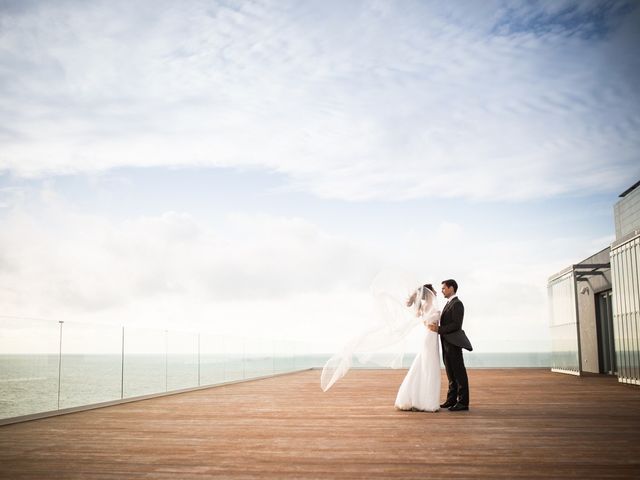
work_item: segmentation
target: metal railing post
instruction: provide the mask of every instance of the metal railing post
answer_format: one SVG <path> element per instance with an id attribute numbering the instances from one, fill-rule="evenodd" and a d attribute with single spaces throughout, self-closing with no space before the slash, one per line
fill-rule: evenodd
<path id="1" fill-rule="evenodd" d="M 63 327 L 64 321 L 59 321 L 60 328 L 59 333 L 59 354 L 58 377 L 57 401 L 57 408 L 59 411 L 60 407 L 61 385 L 61 375 L 62 353 L 62 343 Z"/>
<path id="2" fill-rule="evenodd" d="M 121 399 L 125 398 L 124 397 L 124 364 L 125 342 L 125 329 L 123 325 L 122 330 L 122 336 L 121 357 Z"/>
<path id="3" fill-rule="evenodd" d="M 165 392 L 168 391 L 168 330 L 165 330 Z"/>

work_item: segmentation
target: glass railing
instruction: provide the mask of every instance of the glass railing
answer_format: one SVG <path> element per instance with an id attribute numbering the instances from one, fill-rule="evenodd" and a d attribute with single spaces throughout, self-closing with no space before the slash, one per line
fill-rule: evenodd
<path id="1" fill-rule="evenodd" d="M 207 332 L 192 332 L 25 319 L 0 316 L 0 423 L 12 418 L 172 392 L 264 377 L 323 366 L 331 354 L 314 352 L 327 351 L 316 344 L 293 340 L 235 337 Z M 465 356 L 465 363 L 471 368 L 520 367 L 549 367 L 551 359 L 549 353 L 474 353 Z M 391 363 L 383 354 L 374 361 L 363 364 L 354 356 L 352 368 L 383 368 Z M 408 368 L 416 354 L 407 352 L 401 365 Z"/>
<path id="2" fill-rule="evenodd" d="M 310 344 L 293 340 L 233 337 L 207 332 L 191 332 L 37 320 L 7 317 L 0 317 L 0 420 L 138 397 L 257 378 L 322 366 L 328 357 L 324 354 L 308 354 L 314 349 Z"/>

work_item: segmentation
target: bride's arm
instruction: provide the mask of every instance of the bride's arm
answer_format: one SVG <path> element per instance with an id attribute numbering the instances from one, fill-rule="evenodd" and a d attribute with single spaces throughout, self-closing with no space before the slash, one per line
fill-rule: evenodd
<path id="1" fill-rule="evenodd" d="M 424 309 L 425 303 L 418 298 L 418 289 L 407 299 L 406 305 L 409 307 L 413 307 L 414 312 L 416 317 L 420 317 L 424 314 Z"/>
<path id="2" fill-rule="evenodd" d="M 416 300 L 417 292 L 416 290 L 409 298 L 408 298 L 406 303 L 407 307 L 409 307 L 413 305 Z"/>
<path id="3" fill-rule="evenodd" d="M 431 324 L 438 326 L 436 325 L 438 325 L 441 313 L 439 309 L 433 309 L 429 314 L 423 321 L 424 325 L 427 326 Z"/>

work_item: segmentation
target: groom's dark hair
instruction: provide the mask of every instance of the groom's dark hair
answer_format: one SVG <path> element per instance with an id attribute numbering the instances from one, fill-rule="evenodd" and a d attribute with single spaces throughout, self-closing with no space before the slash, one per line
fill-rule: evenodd
<path id="1" fill-rule="evenodd" d="M 457 293 L 458 287 L 458 285 L 456 281 L 452 279 L 448 279 L 441 282 L 444 284 L 448 287 L 453 287 L 455 293 Z"/>

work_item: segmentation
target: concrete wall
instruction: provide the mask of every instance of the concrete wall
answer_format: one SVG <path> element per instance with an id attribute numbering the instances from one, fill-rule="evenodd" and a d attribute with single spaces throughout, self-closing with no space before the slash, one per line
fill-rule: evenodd
<path id="1" fill-rule="evenodd" d="M 611 273 L 609 268 L 600 275 L 595 275 L 589 276 L 577 282 L 577 304 L 580 341 L 580 345 L 581 367 L 582 371 L 593 373 L 599 373 L 598 345 L 596 315 L 595 294 L 605 290 L 611 289 Z M 608 264 L 610 261 L 610 247 L 607 248 L 584 260 L 579 264 Z"/>

